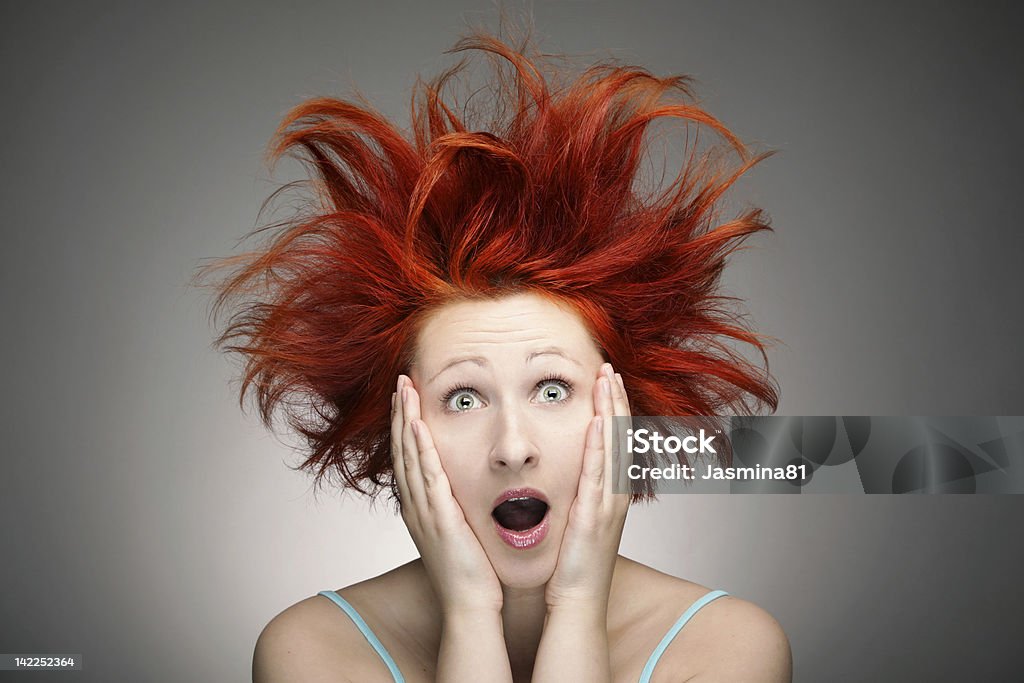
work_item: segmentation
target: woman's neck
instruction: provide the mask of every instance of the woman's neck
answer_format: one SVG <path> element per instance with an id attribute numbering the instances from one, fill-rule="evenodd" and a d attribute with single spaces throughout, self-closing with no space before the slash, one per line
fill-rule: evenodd
<path id="1" fill-rule="evenodd" d="M 531 674 L 543 631 L 547 612 L 544 586 L 526 589 L 516 589 L 503 586 L 504 603 L 502 609 L 503 632 L 512 672 L 515 680 L 529 680 Z"/>
<path id="2" fill-rule="evenodd" d="M 503 586 L 502 628 L 514 680 L 519 681 L 530 679 L 547 616 L 545 585 L 527 589 L 517 589 Z M 419 608 L 410 612 L 403 621 L 408 625 L 419 624 L 409 631 L 420 634 L 423 652 L 435 657 L 439 647 L 441 631 L 440 610 L 421 560 L 417 559 L 394 571 L 412 571 L 417 578 L 409 585 L 416 587 L 409 594 L 409 604 L 417 604 Z M 628 612 L 628 600 L 624 603 L 618 587 L 627 577 L 635 563 L 619 555 L 617 560 L 609 598 L 609 613 Z"/>
<path id="3" fill-rule="evenodd" d="M 515 589 L 503 586 L 504 601 L 502 611 L 503 632 L 514 681 L 530 680 L 547 617 L 547 606 L 545 598 L 546 585 L 534 588 L 526 589 Z M 633 611 L 624 597 L 621 588 L 628 580 L 636 563 L 618 554 L 608 602 L 609 614 L 628 615 Z"/>

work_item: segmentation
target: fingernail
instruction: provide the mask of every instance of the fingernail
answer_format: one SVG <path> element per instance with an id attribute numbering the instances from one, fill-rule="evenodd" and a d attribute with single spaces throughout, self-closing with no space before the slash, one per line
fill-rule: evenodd
<path id="1" fill-rule="evenodd" d="M 403 408 L 407 405 L 408 401 L 408 397 L 409 393 L 408 388 L 403 386 L 401 390 Z"/>
<path id="2" fill-rule="evenodd" d="M 418 437 L 420 436 L 420 428 L 418 420 L 414 420 L 411 424 L 412 431 L 413 431 L 415 436 Z"/>
<path id="3" fill-rule="evenodd" d="M 618 382 L 619 386 L 624 388 L 624 386 L 621 374 L 617 373 L 615 373 L 615 377 Z"/>
<path id="4" fill-rule="evenodd" d="M 606 376 L 600 379 L 600 391 L 602 395 L 606 395 L 610 394 L 610 384 Z"/>
<path id="5" fill-rule="evenodd" d="M 396 384 L 396 392 L 401 390 L 403 386 L 403 382 L 404 376 L 400 374 L 397 379 Z"/>

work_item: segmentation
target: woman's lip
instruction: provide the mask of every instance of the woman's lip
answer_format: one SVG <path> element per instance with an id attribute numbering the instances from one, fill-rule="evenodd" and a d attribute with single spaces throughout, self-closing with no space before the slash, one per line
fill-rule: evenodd
<path id="1" fill-rule="evenodd" d="M 542 501 L 550 506 L 548 499 L 542 492 L 532 488 L 522 487 L 507 490 L 500 495 L 492 505 L 492 510 L 508 500 L 520 498 L 534 498 Z"/>
<path id="2" fill-rule="evenodd" d="M 528 549 L 537 545 L 543 541 L 547 534 L 549 529 L 549 524 L 550 508 L 545 514 L 540 523 L 529 529 L 521 531 L 514 531 L 503 527 L 494 519 L 495 528 L 499 536 L 507 544 L 516 549 Z"/>

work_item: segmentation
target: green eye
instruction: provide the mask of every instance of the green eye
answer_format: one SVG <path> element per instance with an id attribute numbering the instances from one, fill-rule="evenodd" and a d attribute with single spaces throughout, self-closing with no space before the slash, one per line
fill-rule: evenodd
<path id="1" fill-rule="evenodd" d="M 456 412 L 463 412 L 474 409 L 481 404 L 475 393 L 467 390 L 458 390 L 449 396 L 446 400 L 446 406 L 449 411 Z"/>
<path id="2" fill-rule="evenodd" d="M 538 387 L 538 395 L 540 402 L 549 403 L 556 403 L 565 401 L 569 397 L 571 392 L 568 387 L 564 382 L 553 380 L 544 380 Z"/>

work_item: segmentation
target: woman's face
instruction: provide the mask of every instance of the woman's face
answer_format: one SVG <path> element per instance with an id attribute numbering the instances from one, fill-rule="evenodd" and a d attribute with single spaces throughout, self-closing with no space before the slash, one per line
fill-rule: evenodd
<path id="1" fill-rule="evenodd" d="M 520 589 L 545 584 L 553 573 L 569 512 L 577 491 L 587 426 L 594 414 L 593 387 L 604 360 L 577 313 L 538 295 L 524 292 L 496 300 L 457 302 L 441 308 L 428 317 L 419 332 L 417 350 L 410 376 L 420 396 L 422 418 L 429 427 L 453 493 L 503 585 Z"/>

